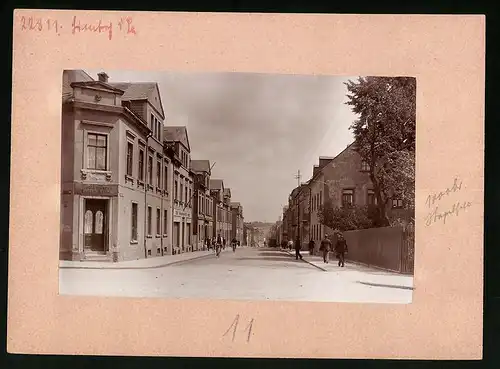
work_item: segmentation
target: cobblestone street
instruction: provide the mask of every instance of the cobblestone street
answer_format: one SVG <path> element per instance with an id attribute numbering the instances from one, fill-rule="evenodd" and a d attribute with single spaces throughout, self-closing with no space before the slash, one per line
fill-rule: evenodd
<path id="1" fill-rule="evenodd" d="M 347 263 L 345 268 L 339 268 L 332 262 L 324 271 L 311 264 L 300 260 L 279 249 L 271 249 L 242 247 L 233 252 L 227 248 L 219 258 L 212 254 L 199 258 L 157 268 L 143 269 L 96 269 L 60 268 L 60 294 L 141 297 L 184 298 L 201 298 L 259 300 L 389 303 L 411 303 L 413 277 L 391 273 Z"/>

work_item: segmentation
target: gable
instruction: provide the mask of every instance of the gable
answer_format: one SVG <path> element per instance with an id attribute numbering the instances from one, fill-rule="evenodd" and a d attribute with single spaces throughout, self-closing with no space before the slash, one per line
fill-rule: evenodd
<path id="1" fill-rule="evenodd" d="M 158 85 L 159 84 L 155 83 L 154 89 L 150 90 L 149 97 L 148 95 L 148 100 L 159 113 L 160 114 L 162 119 L 165 119 L 165 116 L 162 103 Z"/>

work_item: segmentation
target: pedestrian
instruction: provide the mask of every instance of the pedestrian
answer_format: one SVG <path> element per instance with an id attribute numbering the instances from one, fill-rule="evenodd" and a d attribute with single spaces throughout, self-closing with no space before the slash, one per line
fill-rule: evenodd
<path id="1" fill-rule="evenodd" d="M 234 237 L 231 243 L 232 243 L 233 252 L 235 252 L 237 244 L 237 241 Z"/>
<path id="2" fill-rule="evenodd" d="M 314 252 L 315 244 L 314 240 L 311 239 L 309 242 L 309 251 L 311 256 L 312 256 Z"/>
<path id="3" fill-rule="evenodd" d="M 330 252 L 332 248 L 332 244 L 330 240 L 329 239 L 327 234 L 325 234 L 324 238 L 321 242 L 320 249 L 320 251 L 322 251 L 324 263 L 329 263 L 329 252 Z"/>
<path id="4" fill-rule="evenodd" d="M 296 259 L 297 261 L 300 257 L 301 261 L 303 258 L 301 254 L 300 255 L 301 244 L 299 239 L 297 238 L 296 242 L 295 243 L 295 251 Z"/>
<path id="5" fill-rule="evenodd" d="M 221 250 L 223 241 L 221 236 L 219 233 L 216 240 L 216 254 L 218 258 L 220 255 Z"/>
<path id="6" fill-rule="evenodd" d="M 290 239 L 288 242 L 288 249 L 291 250 L 292 250 L 293 245 L 293 241 Z"/>
<path id="7" fill-rule="evenodd" d="M 347 243 L 342 233 L 338 232 L 337 235 L 337 239 L 336 243 L 335 248 L 336 253 L 339 260 L 338 265 L 340 267 L 344 267 L 345 258 L 345 254 L 348 252 L 348 248 Z"/>

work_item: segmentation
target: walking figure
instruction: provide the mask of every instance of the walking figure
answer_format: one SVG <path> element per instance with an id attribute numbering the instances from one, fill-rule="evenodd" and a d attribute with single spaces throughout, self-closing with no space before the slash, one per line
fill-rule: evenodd
<path id="1" fill-rule="evenodd" d="M 344 267 L 345 257 L 345 253 L 349 252 L 348 251 L 348 248 L 347 243 L 342 233 L 338 232 L 337 235 L 337 241 L 335 246 L 335 250 L 337 255 L 338 260 L 339 258 L 338 266 L 340 267 Z"/>
<path id="2" fill-rule="evenodd" d="M 329 263 L 329 252 L 330 252 L 332 248 L 332 244 L 330 240 L 329 241 L 328 236 L 329 235 L 325 234 L 324 238 L 321 242 L 320 249 L 321 252 L 322 250 L 324 264 L 325 263 Z"/>
<path id="3" fill-rule="evenodd" d="M 314 254 L 315 243 L 314 240 L 311 239 L 309 242 L 309 252 L 311 256 Z"/>
<path id="4" fill-rule="evenodd" d="M 234 237 L 232 241 L 232 247 L 234 253 L 236 251 L 237 241 Z"/>
<path id="5" fill-rule="evenodd" d="M 299 239 L 297 238 L 295 245 L 295 251 L 296 259 L 297 261 L 300 257 L 301 261 L 303 258 L 301 254 L 300 255 L 301 244 Z"/>
<path id="6" fill-rule="evenodd" d="M 219 233 L 216 240 L 216 256 L 219 257 L 220 255 L 221 250 L 222 246 L 222 238 Z"/>

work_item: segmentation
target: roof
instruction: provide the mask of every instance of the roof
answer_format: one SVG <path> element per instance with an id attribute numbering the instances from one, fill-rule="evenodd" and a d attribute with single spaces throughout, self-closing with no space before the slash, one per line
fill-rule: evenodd
<path id="1" fill-rule="evenodd" d="M 229 204 L 233 207 L 239 207 L 242 205 L 238 202 L 232 202 Z"/>
<path id="2" fill-rule="evenodd" d="M 210 189 L 222 190 L 223 188 L 223 180 L 221 179 L 210 179 Z"/>
<path id="3" fill-rule="evenodd" d="M 191 165 L 190 163 L 191 169 L 195 172 L 206 172 L 210 174 L 210 161 L 208 160 L 191 160 Z"/>
<path id="4" fill-rule="evenodd" d="M 174 142 L 178 142 L 182 143 L 190 152 L 189 138 L 188 140 L 187 126 L 165 126 L 164 129 L 164 140 L 167 141 Z"/>
<path id="5" fill-rule="evenodd" d="M 158 89 L 158 85 L 156 82 L 116 82 L 114 83 L 108 83 L 109 85 L 121 90 L 125 92 L 122 97 L 122 100 L 146 100 L 151 99 L 154 91 Z M 164 118 L 164 113 L 162 104 L 160 96 L 159 101 L 162 118 Z M 160 95 L 158 90 L 158 97 Z"/>
<path id="6" fill-rule="evenodd" d="M 334 157 L 332 158 L 328 157 L 329 162 L 328 164 L 332 163 L 334 161 L 341 155 L 346 151 L 353 146 L 355 142 L 352 142 L 344 149 L 338 154 Z M 328 165 L 323 165 L 325 166 L 320 167 L 316 174 L 311 177 L 307 182 L 307 184 L 309 184 L 313 182 L 319 175 L 319 174 L 323 172 L 323 169 Z M 325 159 L 327 158 L 325 157 L 319 157 Z"/>
<path id="7" fill-rule="evenodd" d="M 121 90 L 125 91 L 124 95 L 122 96 L 122 100 L 138 100 L 147 99 L 156 87 L 156 83 L 152 82 L 147 82 L 133 83 L 127 82 L 129 83 L 108 83 L 112 86 Z"/>

